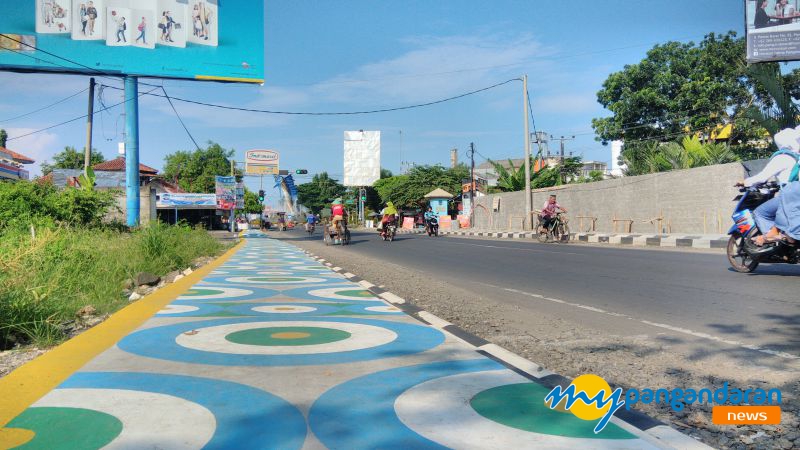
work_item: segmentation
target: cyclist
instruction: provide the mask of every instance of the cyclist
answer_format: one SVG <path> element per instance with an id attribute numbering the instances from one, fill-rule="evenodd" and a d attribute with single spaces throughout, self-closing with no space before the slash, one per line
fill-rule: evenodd
<path id="1" fill-rule="evenodd" d="M 557 203 L 556 196 L 555 194 L 551 194 L 548 199 L 545 203 L 540 214 L 541 226 L 547 229 L 554 220 L 559 212 L 567 213 L 567 210 Z"/>

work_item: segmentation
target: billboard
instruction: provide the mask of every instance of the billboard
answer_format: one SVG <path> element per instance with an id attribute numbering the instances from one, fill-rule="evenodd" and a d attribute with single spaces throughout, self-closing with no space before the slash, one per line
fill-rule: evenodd
<path id="1" fill-rule="evenodd" d="M 364 186 L 370 186 L 380 178 L 380 131 L 360 131 L 344 131 L 344 185 L 353 187 Z"/>
<path id="2" fill-rule="evenodd" d="M 0 48 L 10 51 L 0 51 L 0 70 L 95 74 L 99 72 L 150 77 L 263 83 L 264 74 L 264 0 L 5 0 L 0 3 Z"/>
<path id="3" fill-rule="evenodd" d="M 800 59 L 800 6 L 796 0 L 745 0 L 747 54 L 746 58 L 748 63 L 796 60 Z"/>
<path id="4" fill-rule="evenodd" d="M 191 208 L 206 209 L 215 208 L 217 203 L 215 194 L 181 193 L 161 193 L 157 195 L 157 208 Z"/>
<path id="5" fill-rule="evenodd" d="M 245 175 L 279 175 L 279 152 L 272 150 L 250 150 L 245 152 Z"/>
<path id="6" fill-rule="evenodd" d="M 236 195 L 236 181 L 234 176 L 216 176 L 216 187 L 215 185 L 216 203 L 217 209 L 224 210 L 233 210 L 235 207 L 237 198 Z"/>

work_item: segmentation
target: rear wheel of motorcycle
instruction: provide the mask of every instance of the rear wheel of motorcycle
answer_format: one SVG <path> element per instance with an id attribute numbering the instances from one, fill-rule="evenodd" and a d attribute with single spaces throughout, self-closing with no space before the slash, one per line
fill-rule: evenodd
<path id="1" fill-rule="evenodd" d="M 759 264 L 758 262 L 753 260 L 743 249 L 744 241 L 745 237 L 733 235 L 729 238 L 727 246 L 727 258 L 732 268 L 736 271 L 742 273 L 749 273 L 756 269 Z"/>

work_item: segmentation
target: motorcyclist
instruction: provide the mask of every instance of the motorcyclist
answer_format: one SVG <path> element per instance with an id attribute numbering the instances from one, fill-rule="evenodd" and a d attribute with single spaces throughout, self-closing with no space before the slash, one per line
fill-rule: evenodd
<path id="1" fill-rule="evenodd" d="M 549 228 L 550 224 L 554 221 L 560 211 L 566 213 L 567 210 L 557 203 L 556 194 L 551 194 L 548 199 L 545 203 L 542 209 L 540 214 L 541 226 L 545 228 Z"/>
<path id="2" fill-rule="evenodd" d="M 315 215 L 313 213 L 309 213 L 306 217 L 306 231 L 310 230 L 314 227 L 317 220 Z"/>
<path id="3" fill-rule="evenodd" d="M 771 156 L 770 160 L 761 172 L 744 180 L 737 184 L 747 187 L 763 184 L 773 177 L 777 178 L 778 182 L 782 187 L 791 181 L 797 181 L 791 179 L 800 158 L 800 126 L 796 129 L 789 128 L 782 130 L 774 136 L 774 141 L 780 150 Z M 762 246 L 766 243 L 774 242 L 780 239 L 780 231 L 775 225 L 775 219 L 780 203 L 780 194 L 757 207 L 753 212 L 755 222 L 762 234 L 751 241 L 758 246 Z"/>
<path id="4" fill-rule="evenodd" d="M 391 201 L 386 203 L 386 207 L 383 208 L 381 212 L 381 217 L 382 217 L 379 229 L 382 230 L 390 223 L 398 221 L 397 220 L 398 211 Z"/>
<path id="5" fill-rule="evenodd" d="M 427 228 L 429 227 L 432 220 L 438 220 L 436 213 L 434 213 L 431 206 L 429 206 L 424 214 L 425 226 Z"/>

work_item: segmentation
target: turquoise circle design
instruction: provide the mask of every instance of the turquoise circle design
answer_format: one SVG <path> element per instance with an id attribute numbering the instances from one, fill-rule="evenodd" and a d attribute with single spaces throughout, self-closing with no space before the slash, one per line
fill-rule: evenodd
<path id="1" fill-rule="evenodd" d="M 284 315 L 280 318 L 264 317 L 231 320 L 224 319 L 182 323 L 150 328 L 135 332 L 120 340 L 117 346 L 123 351 L 142 356 L 165 360 L 198 364 L 226 366 L 293 366 L 335 364 L 383 359 L 420 353 L 436 347 L 444 342 L 445 336 L 437 329 L 421 325 L 370 319 L 334 317 L 302 317 L 303 322 L 333 322 L 369 325 L 383 328 L 393 331 L 397 336 L 396 340 L 380 346 L 349 351 L 307 354 L 262 355 L 254 354 L 230 354 L 204 351 L 183 347 L 175 342 L 175 338 L 185 332 L 214 326 L 269 321 L 279 326 L 281 322 L 294 320 Z"/>

